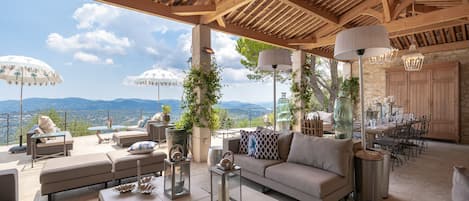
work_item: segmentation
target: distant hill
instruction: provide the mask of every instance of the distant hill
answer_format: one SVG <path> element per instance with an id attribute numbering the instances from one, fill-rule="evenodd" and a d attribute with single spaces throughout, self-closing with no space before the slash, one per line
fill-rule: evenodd
<path id="1" fill-rule="evenodd" d="M 31 112 L 51 109 L 52 108 L 59 111 L 82 111 L 105 110 L 115 111 L 119 110 L 136 111 L 142 110 L 146 112 L 153 112 L 160 111 L 162 104 L 171 106 L 173 114 L 181 114 L 180 104 L 180 100 L 168 99 L 160 100 L 159 104 L 156 100 L 133 99 L 98 100 L 92 100 L 80 98 L 62 98 L 58 99 L 40 98 L 28 98 L 23 101 L 23 107 L 25 112 Z M 250 116 L 267 113 L 270 109 L 258 104 L 240 102 L 238 101 L 228 101 L 226 102 L 221 102 L 218 107 L 228 110 L 232 115 Z M 0 101 L 0 113 L 13 113 L 19 111 L 19 100 L 7 100 L 5 101 Z"/>

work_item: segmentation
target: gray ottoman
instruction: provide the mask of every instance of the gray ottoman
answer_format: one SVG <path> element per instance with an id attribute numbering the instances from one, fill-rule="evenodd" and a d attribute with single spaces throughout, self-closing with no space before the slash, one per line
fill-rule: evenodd
<path id="1" fill-rule="evenodd" d="M 68 157 L 51 159 L 47 160 L 40 174 L 41 191 L 42 195 L 48 195 L 49 201 L 51 198 L 51 194 L 58 192 L 76 188 L 100 183 L 104 183 L 106 184 L 113 179 L 112 164 L 107 155 L 105 153 L 82 155 Z"/>
<path id="2" fill-rule="evenodd" d="M 153 151 L 155 152 L 147 154 L 131 154 L 125 150 L 119 150 L 113 151 L 107 153 L 108 157 L 112 162 L 112 170 L 114 174 L 114 179 L 120 179 L 129 177 L 133 177 L 137 175 L 137 160 L 140 160 L 141 168 L 141 173 L 144 174 L 155 173 L 163 171 L 164 167 L 164 160 L 167 156 L 166 153 Z"/>

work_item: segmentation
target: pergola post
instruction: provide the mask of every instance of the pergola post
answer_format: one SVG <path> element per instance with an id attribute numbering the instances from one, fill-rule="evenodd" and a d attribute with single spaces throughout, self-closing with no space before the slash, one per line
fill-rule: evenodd
<path id="1" fill-rule="evenodd" d="M 206 52 L 205 48 L 211 48 L 211 33 L 210 28 L 204 25 L 195 25 L 192 31 L 192 68 L 197 68 L 203 71 L 211 71 L 211 55 Z M 193 159 L 197 162 L 203 162 L 207 160 L 208 148 L 210 147 L 211 141 L 210 129 L 198 127 L 194 125 L 193 129 L 192 138 L 192 147 Z M 206 92 L 196 88 L 197 97 L 197 101 L 201 102 L 203 97 L 202 94 Z M 202 121 L 206 121 L 203 118 Z"/>
<path id="2" fill-rule="evenodd" d="M 303 66 L 306 62 L 306 54 L 304 51 L 300 50 L 294 50 L 292 56 L 292 72 L 294 73 L 293 82 L 296 83 L 301 83 L 304 72 Z M 296 112 L 292 118 L 296 118 L 296 123 L 293 127 L 293 131 L 297 132 L 301 132 L 301 127 L 303 119 L 305 113 L 303 108 L 305 103 L 302 99 L 297 99 L 299 100 L 295 100 L 296 107 L 301 109 Z M 295 98 L 294 96 L 291 97 Z"/>

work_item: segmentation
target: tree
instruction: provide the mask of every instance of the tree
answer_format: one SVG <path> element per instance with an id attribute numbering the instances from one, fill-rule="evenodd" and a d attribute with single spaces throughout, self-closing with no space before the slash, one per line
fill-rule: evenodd
<path id="1" fill-rule="evenodd" d="M 310 73 L 310 83 L 314 96 L 317 101 L 311 100 L 312 109 L 318 109 L 332 112 L 335 101 L 338 94 L 339 86 L 338 69 L 337 71 L 338 64 L 337 60 L 322 58 L 317 57 L 311 54 L 307 54 L 307 59 L 306 63 L 308 64 Z M 237 52 L 244 56 L 245 59 L 241 59 L 240 63 L 252 73 L 247 76 L 249 80 L 263 80 L 272 75 L 272 73 L 260 72 L 257 68 L 257 64 L 259 52 L 268 49 L 276 48 L 270 45 L 244 38 L 239 38 L 236 47 Z M 282 82 L 291 78 L 290 75 L 279 75 L 277 80 Z M 316 102 L 318 102 L 320 106 L 319 108 L 314 108 Z M 325 72 L 321 69 L 329 69 L 329 72 Z"/>

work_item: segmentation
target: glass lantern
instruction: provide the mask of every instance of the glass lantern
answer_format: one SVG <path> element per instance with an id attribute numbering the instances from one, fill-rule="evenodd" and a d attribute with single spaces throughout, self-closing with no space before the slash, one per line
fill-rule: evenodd
<path id="1" fill-rule="evenodd" d="M 164 195 L 172 200 L 190 194 L 190 160 L 186 159 L 179 161 L 172 161 L 169 159 L 165 159 L 164 168 L 165 169 L 164 174 Z"/>
<path id="2" fill-rule="evenodd" d="M 210 168 L 211 186 L 211 201 L 242 201 L 241 180 L 241 167 L 237 166 L 230 170 L 223 170 L 215 166 Z"/>

